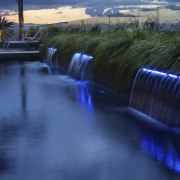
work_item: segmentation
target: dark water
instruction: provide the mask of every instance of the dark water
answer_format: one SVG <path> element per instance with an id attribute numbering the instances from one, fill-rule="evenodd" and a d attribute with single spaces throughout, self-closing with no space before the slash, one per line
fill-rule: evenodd
<path id="1" fill-rule="evenodd" d="M 31 63 L 22 63 L 0 64 L 0 180 L 102 180 L 129 180 L 133 179 L 142 180 L 160 180 L 179 179 L 180 167 L 180 136 L 169 132 L 154 125 L 144 123 L 127 112 L 126 103 L 119 97 L 106 90 L 87 82 L 82 83 L 72 80 L 65 76 L 43 74 L 44 70 L 44 65 L 37 62 Z"/>

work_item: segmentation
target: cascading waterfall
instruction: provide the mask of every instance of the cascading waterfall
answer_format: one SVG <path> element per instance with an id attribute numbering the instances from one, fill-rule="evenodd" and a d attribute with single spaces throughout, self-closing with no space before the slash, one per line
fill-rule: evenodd
<path id="1" fill-rule="evenodd" d="M 141 68 L 137 73 L 136 77 L 134 81 L 133 87 L 130 100 L 130 107 L 134 108 L 143 113 L 169 126 L 174 127 L 180 126 L 180 76 L 174 74 L 162 72 L 161 71 L 145 68 Z"/>
<path id="2" fill-rule="evenodd" d="M 93 57 L 85 54 L 83 53 L 75 53 L 72 58 L 71 62 L 68 69 L 68 75 L 73 78 L 77 80 L 89 80 L 91 75 L 90 71 L 91 69 L 91 63 L 93 59 Z"/>
<path id="3" fill-rule="evenodd" d="M 56 48 L 50 47 L 52 48 L 48 48 L 47 51 L 46 56 L 45 56 L 44 60 L 50 68 L 52 74 L 58 74 L 57 70 L 58 68 L 58 50 Z"/>
<path id="4" fill-rule="evenodd" d="M 56 48 L 50 47 L 52 48 L 48 48 L 47 51 L 44 61 L 49 65 L 51 66 L 52 65 L 56 65 L 58 60 L 58 50 Z"/>

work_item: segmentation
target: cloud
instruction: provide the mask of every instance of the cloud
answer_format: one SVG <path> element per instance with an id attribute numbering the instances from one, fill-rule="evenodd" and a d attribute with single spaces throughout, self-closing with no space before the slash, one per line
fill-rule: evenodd
<path id="1" fill-rule="evenodd" d="M 119 11 L 118 8 L 110 8 L 112 9 L 108 9 L 108 10 L 104 12 L 104 16 L 117 17 L 133 17 L 133 15 L 128 14 L 124 14 Z"/>
<path id="2" fill-rule="evenodd" d="M 17 12 L 14 12 L 7 10 L 3 11 L 0 11 L 0 16 L 12 16 L 17 15 Z"/>
<path id="3" fill-rule="evenodd" d="M 120 8 L 113 8 L 107 9 L 100 7 L 94 8 L 96 7 L 92 7 L 90 8 L 86 8 L 85 12 L 86 14 L 91 16 L 92 17 L 103 17 L 107 16 L 116 17 L 132 17 L 133 15 L 128 14 L 124 14 L 119 11 L 119 9 L 122 9 Z"/>
<path id="4" fill-rule="evenodd" d="M 102 11 L 101 8 L 114 8 L 120 6 L 130 6 L 143 5 L 160 4 L 164 4 L 168 5 L 168 3 L 177 3 L 180 1 L 178 0 L 24 0 L 24 8 L 25 10 L 29 10 L 34 9 L 32 10 L 45 9 L 49 9 L 54 8 L 54 9 L 65 6 L 68 6 L 76 8 L 80 7 L 89 8 L 94 8 L 99 9 L 94 13 L 96 14 L 100 13 L 101 15 Z M 17 11 L 17 1 L 15 0 L 9 0 L 7 1 L 1 0 L 0 10 L 10 10 Z M 93 13 L 91 12 L 89 13 L 91 14 Z M 87 12 L 88 15 L 89 12 Z M 88 9 L 86 10 L 89 11 Z"/>
<path id="5" fill-rule="evenodd" d="M 140 8 L 140 11 L 145 12 L 157 11 L 157 8 Z"/>
<path id="6" fill-rule="evenodd" d="M 150 3 L 143 0 L 24 0 L 24 8 L 25 10 L 34 9 L 43 9 L 56 8 L 64 6 L 79 7 L 86 7 L 84 8 L 91 7 L 95 7 L 99 6 L 106 7 L 110 7 L 124 5 L 140 5 Z M 12 0 L 4 1 L 2 0 L 0 8 L 3 9 L 12 10 L 16 10 L 17 8 L 17 2 L 16 0 Z"/>
<path id="7" fill-rule="evenodd" d="M 180 6 L 174 5 L 167 5 L 166 8 L 168 9 L 177 11 L 180 10 Z"/>
<path id="8" fill-rule="evenodd" d="M 91 16 L 92 17 L 99 16 L 100 17 L 104 16 L 104 8 L 102 7 L 97 8 L 91 7 L 93 8 L 86 8 L 85 12 L 86 14 Z"/>

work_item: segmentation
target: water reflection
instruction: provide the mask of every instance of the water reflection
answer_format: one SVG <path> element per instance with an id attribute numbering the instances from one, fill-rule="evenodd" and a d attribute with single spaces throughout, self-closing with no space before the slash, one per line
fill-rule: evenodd
<path id="1" fill-rule="evenodd" d="M 89 82 L 78 82 L 76 92 L 76 97 L 82 104 L 86 106 L 90 109 L 94 108 L 93 107 L 92 96 L 92 90 L 90 86 Z"/>
<path id="2" fill-rule="evenodd" d="M 21 104 L 23 113 L 26 114 L 27 108 L 27 91 L 26 76 L 26 69 L 23 62 L 22 64 L 21 62 L 20 71 L 20 81 L 21 95 Z"/>
<path id="3" fill-rule="evenodd" d="M 12 166 L 12 161 L 13 160 L 9 159 L 9 157 L 8 157 L 6 152 L 2 150 L 0 150 L 0 174 L 1 174 L 9 170 Z"/>
<path id="4" fill-rule="evenodd" d="M 49 65 L 51 75 L 58 75 L 59 74 L 58 69 L 59 68 L 55 65 Z"/>
<path id="5" fill-rule="evenodd" d="M 4 74 L 5 70 L 3 63 L 1 63 L 0 66 L 0 75 L 2 76 Z"/>
<path id="6" fill-rule="evenodd" d="M 166 133 L 168 132 L 166 132 L 161 134 L 159 133 L 146 133 L 142 139 L 141 140 L 141 148 L 143 152 L 149 155 L 162 165 L 164 165 L 174 172 L 180 174 L 180 147 L 179 140 L 180 140 L 178 136 L 173 136 Z"/>
<path id="7" fill-rule="evenodd" d="M 12 144 L 14 144 L 16 139 L 19 137 L 20 133 L 20 127 L 14 123 L 11 123 L 10 125 L 10 119 L 6 118 L 2 119 L 1 117 L 0 126 L 0 173 L 1 175 L 5 173 L 6 172 L 8 172 L 14 168 L 15 168 L 14 166 L 15 162 L 15 158 L 12 156 L 14 148 L 12 148 Z"/>
<path id="8" fill-rule="evenodd" d="M 0 109 L 0 180 L 24 179 L 29 180 L 33 179 L 54 180 L 62 179 L 97 180 L 117 180 L 121 179 L 125 180 L 130 179 L 146 180 L 159 179 L 169 179 L 167 172 L 163 170 L 148 158 L 144 158 L 144 154 L 140 152 L 139 143 L 142 137 L 141 147 L 149 154 L 149 149 L 152 145 L 151 152 L 158 155 L 152 155 L 156 157 L 165 163 L 169 159 L 169 164 L 179 170 L 179 148 L 178 144 L 179 138 L 169 136 L 164 133 L 144 133 L 144 128 L 139 128 L 140 124 L 121 112 L 119 108 L 123 103 L 118 96 L 104 88 L 88 82 L 81 82 L 75 81 L 67 77 L 65 78 L 58 76 L 49 76 L 39 73 L 41 68 L 45 67 L 38 63 L 22 64 L 16 64 L 5 67 L 5 77 L 1 81 L 0 96 L 1 94 Z M 8 87 L 13 87 L 13 91 Z M 118 108 L 114 107 L 114 103 Z M 173 156 L 167 155 L 171 153 Z M 160 147 L 158 152 L 157 147 Z M 137 168 L 137 161 L 139 165 Z"/>
<path id="9" fill-rule="evenodd" d="M 104 106 L 108 107 L 117 106 L 122 106 L 127 105 L 127 100 L 124 98 L 116 94 L 111 90 L 90 81 L 75 81 L 70 78 L 66 77 L 62 79 L 68 83 L 66 85 L 67 93 L 71 95 L 72 98 L 79 101 L 83 105 L 92 110 L 96 106 Z"/>

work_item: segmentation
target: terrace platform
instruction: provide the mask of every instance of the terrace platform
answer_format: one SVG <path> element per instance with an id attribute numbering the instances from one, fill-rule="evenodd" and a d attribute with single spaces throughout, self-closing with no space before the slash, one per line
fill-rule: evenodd
<path id="1" fill-rule="evenodd" d="M 39 50 L 27 50 L 29 51 L 22 49 L 0 49 L 0 61 L 7 61 L 5 60 L 12 61 L 19 60 L 26 61 L 30 61 L 39 60 L 40 58 L 40 54 Z"/>

